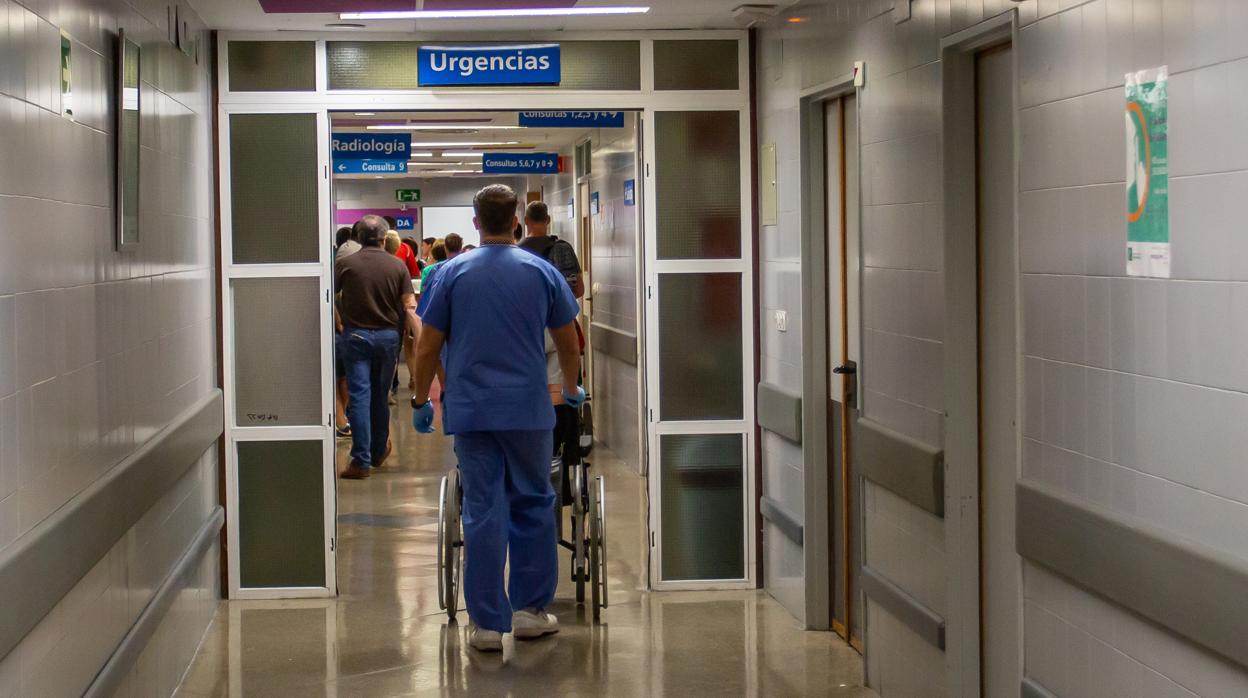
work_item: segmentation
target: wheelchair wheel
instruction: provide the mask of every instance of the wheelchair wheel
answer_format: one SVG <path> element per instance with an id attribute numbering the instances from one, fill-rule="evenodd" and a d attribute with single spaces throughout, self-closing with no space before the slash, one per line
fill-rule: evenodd
<path id="1" fill-rule="evenodd" d="M 595 478 L 591 491 L 589 514 L 590 524 L 590 535 L 589 546 L 591 581 L 591 594 L 593 617 L 595 621 L 600 620 L 601 609 L 606 608 L 608 604 L 607 592 L 605 514 L 605 480 L 600 476 Z"/>
<path id="2" fill-rule="evenodd" d="M 463 543 L 460 501 L 461 496 L 458 470 L 452 470 L 448 475 L 443 477 L 440 489 L 438 528 L 438 547 L 437 564 L 439 607 L 446 612 L 450 620 L 455 620 L 458 609 L 458 600 L 463 558 Z"/>
<path id="3" fill-rule="evenodd" d="M 572 500 L 571 523 L 571 540 L 573 544 L 572 576 L 576 586 L 576 603 L 583 603 L 585 598 L 586 564 L 585 537 L 587 516 L 586 515 L 586 503 L 587 497 L 584 464 L 576 464 L 571 468 L 570 477 Z"/>

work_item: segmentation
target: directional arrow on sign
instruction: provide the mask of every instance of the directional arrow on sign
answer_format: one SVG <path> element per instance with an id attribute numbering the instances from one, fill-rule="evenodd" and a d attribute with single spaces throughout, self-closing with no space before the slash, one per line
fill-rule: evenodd
<path id="1" fill-rule="evenodd" d="M 346 164 L 340 163 L 337 167 L 338 172 L 345 172 L 347 168 Z"/>

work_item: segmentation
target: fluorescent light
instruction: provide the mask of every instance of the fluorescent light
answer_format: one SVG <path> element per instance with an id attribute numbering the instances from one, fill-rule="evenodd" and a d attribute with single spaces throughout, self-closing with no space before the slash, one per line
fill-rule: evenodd
<path id="1" fill-rule="evenodd" d="M 340 19 L 372 20 L 395 19 L 453 19 L 582 16 L 645 14 L 651 9 L 647 6 L 619 6 L 615 7 L 524 8 L 475 9 L 455 10 L 429 10 L 350 12 L 340 13 Z"/>
<path id="2" fill-rule="evenodd" d="M 411 158 L 426 157 L 434 157 L 434 152 L 412 152 L 410 155 Z"/>
<path id="3" fill-rule="evenodd" d="M 377 114 L 374 112 L 357 112 L 353 114 L 356 116 L 374 116 Z"/>
<path id="4" fill-rule="evenodd" d="M 490 130 L 515 130 L 525 128 L 517 125 L 462 125 L 440 124 L 425 125 L 419 124 L 379 124 L 366 126 L 366 130 L 424 131 L 457 131 L 472 132 Z"/>

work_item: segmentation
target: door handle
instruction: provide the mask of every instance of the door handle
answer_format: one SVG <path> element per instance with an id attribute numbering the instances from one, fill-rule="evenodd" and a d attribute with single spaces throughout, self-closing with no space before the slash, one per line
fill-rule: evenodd
<path id="1" fill-rule="evenodd" d="M 839 375 L 855 375 L 857 371 L 855 365 L 844 365 L 833 368 L 833 373 Z"/>

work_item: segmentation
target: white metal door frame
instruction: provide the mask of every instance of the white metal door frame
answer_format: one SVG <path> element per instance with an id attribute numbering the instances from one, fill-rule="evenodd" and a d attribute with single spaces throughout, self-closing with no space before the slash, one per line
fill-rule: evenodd
<path id="1" fill-rule="evenodd" d="M 332 345 L 332 309 L 328 300 L 332 284 L 328 246 L 319 245 L 317 263 L 237 264 L 233 262 L 232 232 L 233 227 L 230 180 L 230 117 L 235 114 L 313 114 L 317 122 L 317 162 L 323 173 L 329 168 L 329 124 L 327 114 L 323 111 L 273 106 L 225 106 L 218 113 L 220 171 L 221 275 L 223 364 L 225 405 L 227 540 L 228 550 L 240 551 L 238 472 L 237 444 L 246 441 L 321 441 L 323 454 L 323 493 L 325 504 L 325 585 L 318 587 L 282 587 L 242 588 L 239 560 L 235 558 L 227 564 L 229 597 L 237 599 L 310 598 L 336 596 L 335 520 L 336 516 L 332 385 L 334 380 L 332 351 L 323 351 Z M 261 279 L 265 278 L 315 278 L 319 280 L 318 296 L 325 298 L 320 311 L 320 328 L 322 401 L 320 413 L 327 416 L 321 425 L 243 427 L 237 423 L 235 396 L 235 347 L 233 285 L 234 279 Z M 329 183 L 327 175 L 318 181 L 318 226 L 326 231 L 330 225 Z"/>
<path id="2" fill-rule="evenodd" d="M 218 38 L 221 171 L 222 268 L 227 413 L 227 495 L 230 549 L 237 551 L 237 486 L 234 442 L 261 436 L 247 429 L 228 426 L 233 418 L 233 339 L 228 295 L 231 278 L 282 276 L 321 276 L 324 290 L 332 286 L 332 265 L 326 244 L 321 247 L 321 265 L 229 265 L 229 198 L 228 115 L 234 113 L 316 113 L 318 121 L 318 160 L 324 173 L 329 166 L 329 113 L 341 111 L 496 111 L 585 109 L 634 111 L 642 114 L 643 149 L 638 198 L 644 202 L 641 220 L 645 230 L 640 276 L 648 287 L 656 286 L 659 274 L 689 272 L 734 272 L 742 275 L 743 419 L 707 422 L 646 422 L 647 462 L 656 463 L 661 434 L 741 433 L 743 438 L 745 577 L 733 580 L 661 581 L 657 563 L 651 565 L 651 584 L 657 589 L 703 589 L 754 588 L 757 553 L 752 525 L 757 494 L 755 488 L 753 370 L 754 337 L 752 216 L 753 202 L 753 156 L 750 139 L 749 48 L 746 32 L 733 30 L 629 32 L 539 33 L 509 36 L 505 40 L 639 40 L 640 46 L 641 90 L 559 90 L 544 88 L 462 90 L 430 88 L 411 90 L 328 90 L 326 41 L 410 41 L 426 38 L 411 34 L 284 32 L 222 32 Z M 653 174 L 656 157 L 652 127 L 658 111 L 737 111 L 740 117 L 742 257 L 734 260 L 655 260 L 655 217 Z M 304 92 L 230 92 L 228 69 L 228 44 L 230 40 L 316 41 L 316 90 Z M 731 39 L 738 42 L 738 90 L 656 91 L 653 81 L 655 39 Z M 648 337 L 641 348 L 645 393 L 652 405 L 640 405 L 642 412 L 658 403 L 657 298 L 641 289 L 645 299 L 641 309 Z M 332 579 L 335 515 L 333 420 L 329 418 L 323 430 L 326 446 L 326 521 L 327 571 Z M 335 594 L 332 580 L 326 589 L 239 590 L 236 563 L 231 565 L 230 589 L 232 598 L 268 598 Z M 322 352 L 325 414 L 332 414 L 332 352 Z M 326 176 L 320 187 L 322 230 L 330 230 L 330 184 Z M 273 440 L 323 433 L 320 427 L 284 428 L 283 436 L 265 436 Z M 322 316 L 322 346 L 330 347 L 332 320 L 328 303 Z M 438 36 L 439 41 L 504 40 L 470 33 L 461 37 Z M 658 501 L 657 477 L 650 479 L 650 499 Z M 650 530 L 658 531 L 657 507 L 651 507 Z M 657 560 L 659 535 L 649 553 Z"/>
<path id="3" fill-rule="evenodd" d="M 752 178 L 753 164 L 748 107 L 736 109 L 715 109 L 699 105 L 682 109 L 649 108 L 643 114 L 649 136 L 645 141 L 645 243 L 646 284 L 645 303 L 645 339 L 648 429 L 651 475 L 649 479 L 651 547 L 650 582 L 655 590 L 755 588 L 757 549 L 753 530 L 756 493 L 754 472 L 755 408 L 753 397 L 754 375 L 754 338 L 752 216 Z M 735 259 L 665 260 L 657 258 L 657 189 L 653 164 L 657 162 L 655 120 L 657 113 L 664 111 L 736 111 L 740 114 L 739 129 L 741 164 L 741 258 Z M 659 298 L 659 278 L 665 274 L 726 272 L 741 274 L 743 417 L 736 420 L 661 421 Z M 662 568 L 662 537 L 653 533 L 661 530 L 661 442 L 663 436 L 678 434 L 740 434 L 742 438 L 743 515 L 744 575 L 738 579 L 706 580 L 665 580 Z"/>

